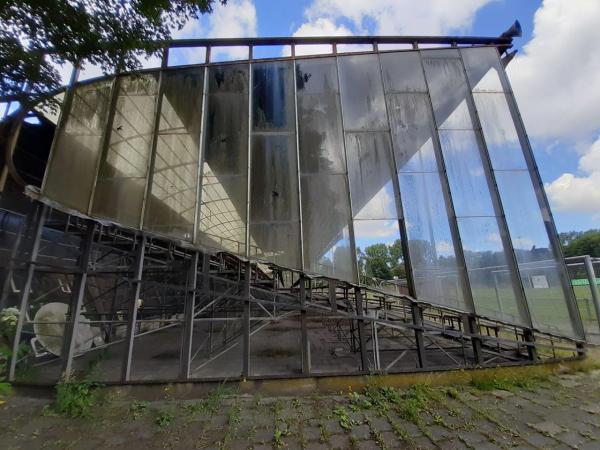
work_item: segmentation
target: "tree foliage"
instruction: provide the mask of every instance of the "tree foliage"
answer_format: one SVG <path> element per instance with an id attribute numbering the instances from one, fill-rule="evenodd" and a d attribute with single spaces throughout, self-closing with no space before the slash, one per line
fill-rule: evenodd
<path id="1" fill-rule="evenodd" d="M 397 239 L 394 243 L 389 246 L 383 243 L 377 243 L 366 247 L 364 251 L 358 250 L 359 260 L 359 264 L 362 274 L 371 277 L 387 280 L 397 277 L 401 278 L 405 277 L 405 273 L 402 249 L 401 240 Z"/>
<path id="2" fill-rule="evenodd" d="M 590 232 L 586 232 L 571 240 L 569 242 L 564 248 L 564 255 L 567 257 L 574 256 L 589 255 L 595 257 L 600 257 L 600 231 L 596 230 L 590 230 Z"/>
<path id="3" fill-rule="evenodd" d="M 42 97 L 60 86 L 60 77 L 56 64 L 87 62 L 101 67 L 104 72 L 140 69 L 139 57 L 160 53 L 160 41 L 170 40 L 172 31 L 181 29 L 187 21 L 211 12 L 215 2 L 225 3 L 227 0 L 0 0 L 0 90 L 2 101 L 12 100 L 26 103 Z M 27 94 L 21 93 L 24 83 L 27 88 Z"/>

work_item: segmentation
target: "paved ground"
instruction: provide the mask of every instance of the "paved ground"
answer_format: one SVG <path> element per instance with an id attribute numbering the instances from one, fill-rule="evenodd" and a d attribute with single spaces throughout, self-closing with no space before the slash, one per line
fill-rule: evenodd
<path id="1" fill-rule="evenodd" d="M 406 390 L 371 386 L 360 392 L 349 392 L 342 395 L 315 395 L 308 397 L 263 398 L 259 396 L 237 395 L 220 390 L 201 400 L 189 401 L 171 401 L 168 388 L 164 392 L 165 400 L 152 402 L 126 402 L 103 398 L 90 408 L 91 417 L 74 419 L 56 414 L 50 401 L 19 396 L 8 397 L 0 409 L 0 449 L 71 448 L 125 448 L 129 449 L 192 448 L 265 449 L 269 448 L 350 449 L 418 448 L 427 449 L 567 448 L 600 449 L 600 369 L 539 379 L 489 379 L 470 386 L 432 388 L 422 385 Z"/>

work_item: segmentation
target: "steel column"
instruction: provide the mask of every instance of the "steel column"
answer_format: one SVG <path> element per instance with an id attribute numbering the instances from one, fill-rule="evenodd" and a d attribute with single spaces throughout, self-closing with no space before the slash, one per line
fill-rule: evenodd
<path id="1" fill-rule="evenodd" d="M 301 346 L 302 368 L 302 374 L 306 375 L 310 374 L 311 367 L 310 354 L 310 344 L 308 339 L 306 309 L 306 279 L 301 275 L 299 286 L 300 307 L 301 307 L 300 313 L 301 325 Z M 308 280 L 309 284 L 312 281 Z"/>
<path id="2" fill-rule="evenodd" d="M 336 281 L 332 279 L 328 279 L 328 290 L 329 300 L 332 312 L 335 313 L 337 312 L 337 295 L 336 291 L 337 285 Z"/>
<path id="3" fill-rule="evenodd" d="M 14 339 L 8 379 L 14 382 L 19 348 L 20 344 L 20 339 L 27 311 L 32 282 L 35 273 L 35 269 L 45 221 L 48 211 L 48 207 L 44 204 L 40 203 L 36 205 L 36 215 L 33 222 L 37 221 L 34 234 L 32 238 L 33 240 L 32 248 L 28 265 L 26 279 L 21 294 L 21 299 L 19 307 L 19 314 Z"/>
<path id="4" fill-rule="evenodd" d="M 135 330 L 141 290 L 146 241 L 145 235 L 137 242 L 138 246 L 136 256 L 134 272 L 134 278 L 133 282 L 135 285 L 134 295 L 130 302 L 127 321 L 126 349 L 122 366 L 121 381 L 126 382 L 130 381 L 131 370 L 132 354 L 135 335 Z"/>
<path id="5" fill-rule="evenodd" d="M 596 314 L 596 317 L 600 328 L 600 295 L 596 281 L 596 276 L 591 257 L 588 255 L 584 255 L 584 262 L 586 270 L 587 277 L 589 282 L 591 294 Z"/>
<path id="6" fill-rule="evenodd" d="M 362 372 L 366 372 L 369 370 L 368 361 L 368 357 L 366 344 L 365 321 L 361 318 L 364 314 L 363 307 L 363 301 L 361 289 L 358 287 L 354 287 L 355 293 L 356 310 L 359 317 L 357 320 L 357 324 L 359 339 Z"/>
<path id="7" fill-rule="evenodd" d="M 96 229 L 96 225 L 93 221 L 87 220 L 87 230 L 80 257 L 78 272 L 75 276 L 71 293 L 71 297 L 69 309 L 69 317 L 64 328 L 63 339 L 63 343 L 61 355 L 63 359 L 62 364 L 62 372 L 68 376 L 72 368 L 72 362 L 75 351 L 75 331 L 80 318 L 81 310 L 84 298 L 90 261 L 92 256 L 93 242 Z"/>
<path id="8" fill-rule="evenodd" d="M 243 308 L 242 338 L 243 342 L 242 351 L 242 376 L 247 377 L 250 373 L 250 297 L 251 275 L 251 263 L 247 260 L 244 264 L 244 277 L 241 285 L 243 301 L 244 303 Z"/>
<path id="9" fill-rule="evenodd" d="M 182 379 L 188 379 L 190 376 L 190 370 L 192 350 L 193 325 L 197 287 L 197 277 L 199 257 L 199 252 L 195 251 L 193 255 L 190 264 L 188 279 L 188 285 L 187 294 L 185 299 L 184 312 L 184 317 L 182 341 L 182 350 L 180 362 L 180 370 L 179 377 Z"/>
<path id="10" fill-rule="evenodd" d="M 423 331 L 422 329 L 423 323 L 422 311 L 419 305 L 415 303 L 411 303 L 411 313 L 413 321 L 413 325 L 415 326 L 415 338 L 417 354 L 417 358 L 418 368 L 424 368 L 426 364 L 425 355 L 425 349 Z"/>
<path id="11" fill-rule="evenodd" d="M 464 331 L 467 336 L 470 337 L 475 361 L 478 366 L 483 362 L 482 345 L 481 339 L 478 337 L 479 333 L 477 323 L 475 319 L 472 315 L 466 314 L 462 314 L 461 319 L 463 326 Z"/>

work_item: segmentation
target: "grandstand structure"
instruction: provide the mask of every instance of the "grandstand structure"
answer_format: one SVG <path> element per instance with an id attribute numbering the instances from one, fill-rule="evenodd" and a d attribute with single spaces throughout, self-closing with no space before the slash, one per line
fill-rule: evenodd
<path id="1" fill-rule="evenodd" d="M 0 308 L 14 307 L 19 315 L 8 379 L 25 383 L 55 384 L 64 372 L 85 373 L 97 381 L 117 383 L 366 374 L 534 363 L 584 355 L 585 335 L 544 189 L 505 69 L 511 58 L 512 36 L 506 33 L 499 37 L 376 37 L 258 38 L 173 41 L 165 44 L 159 67 L 80 81 L 78 68 L 60 97 L 59 115 L 38 110 L 4 115 L 3 142 L 0 251 L 3 279 Z M 181 49 L 204 60 L 182 66 L 174 55 Z M 246 49 L 244 57 L 222 58 L 226 48 Z"/>

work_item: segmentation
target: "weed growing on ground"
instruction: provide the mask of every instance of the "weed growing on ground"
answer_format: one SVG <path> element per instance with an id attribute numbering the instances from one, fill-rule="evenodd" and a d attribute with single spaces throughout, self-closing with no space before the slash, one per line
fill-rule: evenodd
<path id="1" fill-rule="evenodd" d="M 61 380 L 56 386 L 56 401 L 54 407 L 55 411 L 59 413 L 64 414 L 72 418 L 85 417 L 90 417 L 98 399 L 96 390 L 100 385 L 87 379 L 79 381 L 67 374 Z"/>
<path id="2" fill-rule="evenodd" d="M 495 377 L 491 378 L 474 376 L 472 380 L 472 385 L 479 390 L 484 391 L 500 390 L 513 391 L 517 389 L 534 390 L 539 387 L 543 383 L 548 381 L 548 377 L 539 375 L 537 376 L 530 376 L 526 377 L 522 376 L 518 377 Z"/>
<path id="3" fill-rule="evenodd" d="M 277 426 L 274 431 L 274 435 L 273 440 L 274 446 L 279 449 L 285 447 L 285 442 L 284 444 L 283 438 L 289 434 L 289 430 L 280 428 Z"/>
<path id="4" fill-rule="evenodd" d="M 349 417 L 347 410 L 344 407 L 338 406 L 333 409 L 333 414 L 338 418 L 340 426 L 347 431 L 351 430 L 356 423 L 356 422 Z"/>
<path id="5" fill-rule="evenodd" d="M 138 419 L 146 413 L 150 405 L 151 404 L 147 401 L 133 401 L 130 406 L 130 411 L 132 414 L 134 420 Z"/>
<path id="6" fill-rule="evenodd" d="M 174 414 L 170 412 L 166 411 L 161 411 L 156 418 L 155 423 L 161 428 L 165 428 L 171 425 L 173 422 L 175 418 Z"/>

